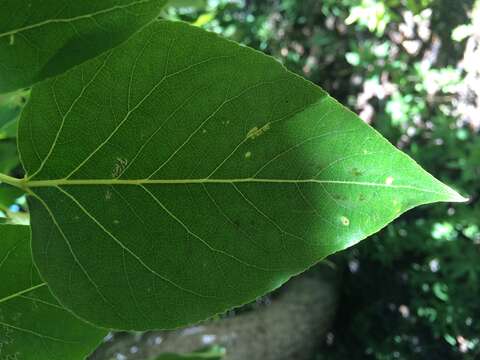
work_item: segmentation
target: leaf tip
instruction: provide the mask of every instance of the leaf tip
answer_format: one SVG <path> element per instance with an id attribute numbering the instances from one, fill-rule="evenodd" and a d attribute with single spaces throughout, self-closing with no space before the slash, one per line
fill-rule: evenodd
<path id="1" fill-rule="evenodd" d="M 447 186 L 446 188 L 449 195 L 448 201 L 451 202 L 458 203 L 462 203 L 469 202 L 470 200 L 470 198 L 462 196 L 461 194 L 451 188 Z"/>

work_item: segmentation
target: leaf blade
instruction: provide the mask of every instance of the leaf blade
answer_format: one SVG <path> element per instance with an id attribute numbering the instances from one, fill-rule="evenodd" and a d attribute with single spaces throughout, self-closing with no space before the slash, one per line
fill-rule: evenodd
<path id="1" fill-rule="evenodd" d="M 439 201 L 461 201 L 459 195 L 429 175 L 321 89 L 284 69 L 272 58 L 181 23 L 160 22 L 150 25 L 118 48 L 75 69 L 52 81 L 36 86 L 20 123 L 20 148 L 30 193 L 35 261 L 57 296 L 78 315 L 107 327 L 129 329 L 172 328 L 201 320 L 252 300 L 273 289 L 330 254 L 350 246 L 377 231 L 412 206 Z M 74 277 L 79 286 L 68 294 L 64 285 L 69 280 L 52 265 L 58 258 L 75 268 Z M 52 256 L 44 256 L 47 244 L 41 238 L 47 229 L 53 229 Z M 43 134 L 44 144 L 26 136 L 30 130 Z M 88 88 L 71 84 L 83 74 L 88 81 Z M 39 121 L 38 113 L 54 113 L 47 121 Z M 96 119 L 94 129 L 85 125 L 84 118 Z M 98 301 L 84 305 L 85 293 Z"/>

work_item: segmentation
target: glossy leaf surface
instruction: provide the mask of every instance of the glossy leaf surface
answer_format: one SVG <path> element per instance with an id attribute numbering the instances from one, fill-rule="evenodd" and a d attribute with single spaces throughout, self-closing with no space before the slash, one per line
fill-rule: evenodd
<path id="1" fill-rule="evenodd" d="M 30 360 L 82 360 L 97 346 L 105 335 L 106 331 L 95 328 L 81 321 L 59 305 L 49 291 L 46 285 L 40 278 L 37 271 L 32 262 L 30 247 L 30 227 L 14 225 L 0 225 L 0 359 Z"/>
<path id="2" fill-rule="evenodd" d="M 21 120 L 19 136 L 21 157 L 28 176 L 25 186 L 29 188 L 34 257 L 42 274 L 62 303 L 82 317 L 105 327 L 128 329 L 172 328 L 192 323 L 250 301 L 270 291 L 327 256 L 359 242 L 414 206 L 439 201 L 463 201 L 458 194 L 432 177 L 319 87 L 287 71 L 276 60 L 183 23 L 158 22 L 148 27 L 111 52 L 75 68 L 56 79 L 35 86 Z"/>
<path id="3" fill-rule="evenodd" d="M 157 17 L 166 0 L 93 0 L 71 1 L 45 0 L 40 1 L 24 0 L 0 0 L 0 92 L 6 92 L 29 86 L 41 80 L 58 74 L 119 44 L 139 29 Z"/>

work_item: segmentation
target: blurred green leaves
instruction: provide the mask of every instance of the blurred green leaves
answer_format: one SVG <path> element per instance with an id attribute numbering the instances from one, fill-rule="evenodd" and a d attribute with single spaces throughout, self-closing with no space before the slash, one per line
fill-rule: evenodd
<path id="1" fill-rule="evenodd" d="M 4 94 L 0 94 L 0 140 L 7 139 L 15 138 L 17 133 L 18 121 L 20 114 L 21 110 L 26 102 L 28 98 L 29 93 L 28 89 L 16 92 Z"/>

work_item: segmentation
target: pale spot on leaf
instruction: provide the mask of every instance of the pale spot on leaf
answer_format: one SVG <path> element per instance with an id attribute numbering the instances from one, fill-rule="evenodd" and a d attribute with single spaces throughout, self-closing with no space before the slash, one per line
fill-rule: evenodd
<path id="1" fill-rule="evenodd" d="M 349 226 L 350 225 L 350 221 L 347 217 L 343 216 L 341 216 L 340 221 L 341 219 L 341 223 L 345 226 Z"/>
<path id="2" fill-rule="evenodd" d="M 128 164 L 128 160 L 126 159 L 119 158 L 115 159 L 117 160 L 114 166 L 112 174 L 112 177 L 115 178 L 119 177 L 123 172 L 126 168 Z"/>
<path id="3" fill-rule="evenodd" d="M 254 139 L 262 135 L 267 131 L 270 129 L 270 123 L 267 123 L 267 124 L 260 128 L 256 127 L 252 128 L 248 133 L 246 137 L 248 139 Z"/>
<path id="4" fill-rule="evenodd" d="M 394 178 L 391 176 L 390 176 L 386 178 L 385 183 L 387 185 L 392 185 L 394 181 Z"/>

